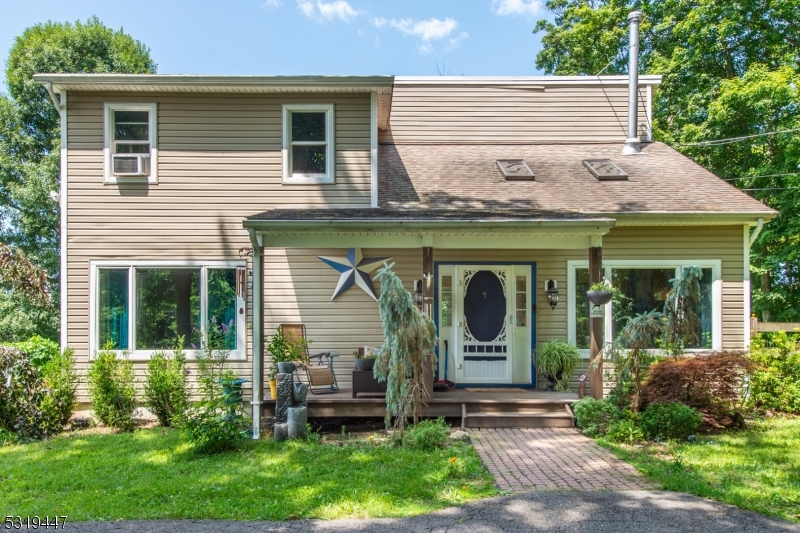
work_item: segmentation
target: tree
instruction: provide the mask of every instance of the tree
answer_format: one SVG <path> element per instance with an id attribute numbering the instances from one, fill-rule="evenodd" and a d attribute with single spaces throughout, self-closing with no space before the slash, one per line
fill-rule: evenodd
<path id="1" fill-rule="evenodd" d="M 378 300 L 385 340 L 375 364 L 374 374 L 378 380 L 387 382 L 386 405 L 386 426 L 389 427 L 391 419 L 394 415 L 395 437 L 402 438 L 408 416 L 417 424 L 421 415 L 421 403 L 427 394 L 424 385 L 424 375 L 431 370 L 430 365 L 436 342 L 436 330 L 433 321 L 422 313 L 414 304 L 412 296 L 403 286 L 401 281 L 392 270 L 393 265 L 386 265 L 378 271 L 376 278 L 381 284 L 381 294 Z"/>
<path id="2" fill-rule="evenodd" d="M 46 90 L 33 81 L 32 74 L 39 72 L 84 72 L 155 73 L 156 66 L 145 46 L 120 30 L 116 31 L 107 28 L 93 16 L 83 24 L 79 21 L 74 24 L 49 22 L 29 27 L 14 42 L 7 62 L 6 79 L 9 95 L 0 95 L 0 242 L 16 246 L 32 261 L 47 272 L 55 305 L 54 313 L 58 313 L 59 277 L 59 210 L 49 193 L 60 189 L 60 117 Z M 10 297 L 15 301 L 23 296 L 4 293 L 0 297 L 6 304 Z M 49 328 L 39 333 L 52 339 L 54 332 Z M 11 340 L 4 337 L 0 330 L 0 340 Z"/>
<path id="3" fill-rule="evenodd" d="M 800 68 L 800 27 L 796 23 L 800 7 L 798 0 L 742 0 L 736 3 L 719 0 L 548 0 L 547 7 L 556 14 L 554 23 L 539 20 L 533 32 L 545 32 L 542 51 L 537 56 L 536 66 L 549 74 L 594 75 L 604 68 L 607 74 L 622 74 L 627 72 L 627 13 L 637 8 L 645 14 L 641 26 L 641 71 L 663 74 L 663 82 L 654 99 L 654 135 L 782 214 L 766 227 L 751 251 L 753 272 L 761 277 L 753 286 L 753 309 L 765 319 L 800 320 L 800 266 L 795 249 L 800 237 L 798 218 L 798 146 L 800 139 L 798 132 L 756 137 L 729 144 L 695 144 L 710 140 L 797 129 L 800 100 L 797 85 Z M 738 179 L 749 176 L 772 176 L 768 178 Z"/>

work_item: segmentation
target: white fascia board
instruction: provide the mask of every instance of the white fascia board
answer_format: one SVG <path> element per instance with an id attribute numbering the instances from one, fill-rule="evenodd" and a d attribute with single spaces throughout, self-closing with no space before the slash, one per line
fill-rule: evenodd
<path id="1" fill-rule="evenodd" d="M 777 211 L 767 210 L 763 212 L 723 212 L 715 213 L 691 211 L 677 211 L 673 212 L 663 211 L 626 212 L 622 213 L 604 213 L 595 215 L 616 219 L 616 226 L 655 226 L 678 225 L 740 225 L 744 224 L 754 226 L 758 223 L 758 218 L 763 218 L 766 223 L 777 216 Z"/>
<path id="2" fill-rule="evenodd" d="M 628 75 L 616 75 L 614 76 L 556 76 L 396 76 L 394 82 L 396 86 L 407 85 L 466 85 L 496 86 L 563 85 L 619 85 L 628 85 Z M 647 85 L 660 85 L 663 77 L 659 75 L 639 75 L 639 85 L 643 87 Z"/>
<path id="3" fill-rule="evenodd" d="M 180 87 L 191 90 L 236 88 L 259 89 L 265 92 L 291 89 L 346 88 L 352 91 L 367 92 L 380 88 L 391 90 L 395 78 L 389 75 L 371 76 L 229 76 L 140 74 L 83 74 L 79 73 L 61 74 L 38 73 L 33 76 L 35 82 L 42 84 L 52 83 L 54 89 L 68 87 L 72 90 L 104 90 L 109 87 L 123 86 L 130 90 L 146 90 L 150 91 L 171 90 Z"/>
<path id="4" fill-rule="evenodd" d="M 442 220 L 374 219 L 362 219 L 338 220 L 244 220 L 243 227 L 265 233 L 303 232 L 310 233 L 345 231 L 353 231 L 359 233 L 421 231 L 434 232 L 447 230 L 456 231 L 522 231 L 528 234 L 536 234 L 536 230 L 540 230 L 539 234 L 546 235 L 572 233 L 586 236 L 606 234 L 615 224 L 614 220 L 605 218 L 585 219 L 546 219 L 530 220 L 508 219 L 450 219 Z"/>

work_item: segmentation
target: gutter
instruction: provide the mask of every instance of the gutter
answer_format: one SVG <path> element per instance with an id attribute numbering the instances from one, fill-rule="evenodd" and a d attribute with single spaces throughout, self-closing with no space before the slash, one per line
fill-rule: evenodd
<path id="1" fill-rule="evenodd" d="M 749 246 L 751 247 L 760 234 L 763 228 L 764 222 L 764 218 L 759 218 L 756 226 L 749 238 Z"/>
<path id="2" fill-rule="evenodd" d="M 44 85 L 49 95 L 57 110 L 61 111 L 63 109 L 63 105 L 57 97 L 54 91 L 52 82 L 46 82 Z"/>
<path id="3" fill-rule="evenodd" d="M 536 228 L 550 230 L 559 228 L 570 231 L 593 228 L 592 234 L 606 233 L 616 224 L 613 219 L 603 218 L 564 220 L 560 219 L 530 220 L 464 219 L 430 220 L 384 219 L 356 218 L 347 220 L 337 219 L 318 220 L 314 219 L 277 220 L 247 219 L 243 221 L 243 228 L 265 231 L 271 230 L 309 229 L 309 227 L 324 228 L 333 230 L 339 228 L 347 230 L 360 229 L 371 229 L 387 231 L 418 230 L 433 230 L 462 229 L 466 226 L 484 229 L 508 230 L 521 229 L 528 230 Z"/>

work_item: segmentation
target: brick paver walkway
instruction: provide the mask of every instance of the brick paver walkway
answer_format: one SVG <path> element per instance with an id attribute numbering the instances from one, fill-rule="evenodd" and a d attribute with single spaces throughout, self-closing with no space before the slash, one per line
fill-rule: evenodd
<path id="1" fill-rule="evenodd" d="M 471 440 L 483 461 L 494 476 L 497 484 L 500 488 L 518 493 L 545 490 L 626 490 L 653 489 L 652 485 L 646 480 L 630 465 L 617 459 L 614 455 L 574 429 L 562 428 L 513 428 L 509 429 L 469 429 Z"/>

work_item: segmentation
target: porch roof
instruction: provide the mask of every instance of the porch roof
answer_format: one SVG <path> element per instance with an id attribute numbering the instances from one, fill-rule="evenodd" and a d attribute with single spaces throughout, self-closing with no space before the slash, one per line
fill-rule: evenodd
<path id="1" fill-rule="evenodd" d="M 557 213 L 528 210 L 429 210 L 422 212 L 411 210 L 376 208 L 346 209 L 275 209 L 249 217 L 242 225 L 249 230 L 255 246 L 282 247 L 337 247 L 414 248 L 429 246 L 440 248 L 476 248 L 495 249 L 510 248 L 531 249 L 540 248 L 581 249 L 599 245 L 603 236 L 614 226 L 614 219 L 599 217 L 586 217 L 571 213 Z"/>

